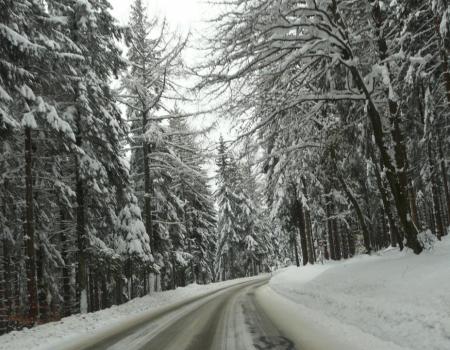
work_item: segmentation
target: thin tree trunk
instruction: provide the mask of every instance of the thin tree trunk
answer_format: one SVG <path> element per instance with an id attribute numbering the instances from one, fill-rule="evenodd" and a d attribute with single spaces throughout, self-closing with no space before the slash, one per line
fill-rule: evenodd
<path id="1" fill-rule="evenodd" d="M 305 209 L 305 221 L 306 233 L 308 245 L 308 259 L 311 264 L 314 264 L 316 260 L 316 256 L 314 246 L 312 231 L 312 228 L 311 217 L 309 209 Z"/>
<path id="2" fill-rule="evenodd" d="M 110 306 L 110 304 L 108 301 L 108 290 L 106 280 L 107 280 L 107 276 L 102 275 L 101 278 L 101 305 L 102 309 L 104 309 Z"/>
<path id="3" fill-rule="evenodd" d="M 292 240 L 294 248 L 294 253 L 296 262 L 296 266 L 299 267 L 300 265 L 299 255 L 297 243 L 297 237 L 296 239 L 297 234 L 295 233 L 293 233 L 292 236 Z"/>
<path id="4" fill-rule="evenodd" d="M 335 248 L 334 237 L 332 221 L 331 216 L 332 218 L 332 213 L 330 204 L 328 203 L 326 204 L 327 220 L 328 237 L 329 245 L 328 243 L 329 249 L 329 253 L 331 261 L 332 260 L 336 260 Z"/>
<path id="5" fill-rule="evenodd" d="M 6 304 L 7 304 L 6 287 L 7 282 L 5 276 L 4 264 L 1 263 L 4 258 L 4 247 L 6 240 L 4 239 L 0 241 L 2 245 L 0 252 L 0 309 L 0 335 L 4 335 L 7 331 L 8 319 L 7 309 Z"/>
<path id="6" fill-rule="evenodd" d="M 304 216 L 303 205 L 301 201 L 297 198 L 296 197 L 295 203 L 296 211 L 295 209 L 296 215 L 296 220 L 299 231 L 302 255 L 302 262 L 305 266 L 308 262 L 308 255 L 307 240 L 305 226 L 305 220 Z"/>
<path id="7" fill-rule="evenodd" d="M 335 259 L 340 261 L 342 257 L 341 252 L 341 244 L 340 231 L 339 231 L 337 218 L 333 218 L 332 222 L 334 242 L 335 248 L 334 246 L 335 255 Z M 335 207 L 333 203 L 331 204 L 332 208 L 332 212 L 335 213 Z"/>
<path id="8" fill-rule="evenodd" d="M 155 254 L 155 252 L 159 251 L 159 241 L 153 228 L 152 215 L 152 207 L 151 203 L 152 191 L 152 182 L 150 170 L 150 160 L 151 148 L 146 139 L 144 138 L 142 146 L 143 150 L 144 174 L 144 209 L 145 225 L 147 233 L 150 239 L 150 244 L 152 253 Z M 144 136 L 147 130 L 148 118 L 147 112 L 144 112 L 143 115 L 142 132 L 142 136 Z"/>
<path id="9" fill-rule="evenodd" d="M 307 243 L 308 255 L 308 261 L 312 264 L 314 264 L 315 260 L 315 254 L 314 250 L 312 234 L 312 227 L 310 213 L 309 208 L 304 208 L 305 230 Z M 304 196 L 306 199 L 308 195 L 307 190 L 306 182 L 305 178 L 302 177 L 302 180 Z"/>
<path id="10" fill-rule="evenodd" d="M 372 249 L 370 242 L 370 235 L 364 216 L 360 207 L 356 199 L 351 192 L 346 183 L 340 174 L 338 174 L 337 177 L 347 197 L 350 201 L 357 215 L 357 218 L 359 222 L 361 229 L 363 233 L 364 245 L 367 253 L 370 254 Z"/>
<path id="11" fill-rule="evenodd" d="M 446 203 L 447 211 L 447 225 L 450 226 L 450 194 L 448 180 L 447 170 L 446 166 L 446 162 L 442 146 L 442 144 L 441 140 L 438 140 L 438 145 L 440 162 L 441 172 L 442 181 L 444 189 Z"/>
<path id="12" fill-rule="evenodd" d="M 380 209 L 380 214 L 382 227 L 381 232 L 382 232 L 381 243 L 381 247 L 388 247 L 390 244 L 390 240 L 388 237 L 390 236 L 388 231 L 389 231 L 387 220 L 387 216 L 385 212 L 383 205 Z"/>
<path id="13" fill-rule="evenodd" d="M 2 266 L 4 275 L 3 276 L 5 282 L 4 285 L 4 298 L 5 304 L 6 314 L 8 318 L 12 315 L 13 311 L 13 284 L 12 279 L 14 268 L 13 270 L 13 265 L 11 261 L 11 253 L 12 247 L 8 239 L 4 237 L 3 242 L 3 262 Z M 9 328 L 9 322 L 7 322 L 7 328 Z"/>
<path id="14" fill-rule="evenodd" d="M 444 233 L 444 231 L 441 214 L 440 208 L 439 197 L 439 193 L 436 178 L 436 173 L 434 163 L 434 153 L 433 153 L 431 140 L 428 140 L 427 150 L 429 166 L 430 178 L 431 185 L 432 191 L 432 197 L 433 205 L 434 219 L 436 230 L 436 237 L 440 240 Z"/>
<path id="15" fill-rule="evenodd" d="M 60 229 L 61 251 L 61 255 L 64 265 L 62 269 L 63 297 L 63 310 L 62 315 L 68 317 L 71 313 L 71 288 L 70 284 L 71 274 L 70 265 L 68 255 L 68 250 L 69 246 L 66 235 L 65 218 L 64 210 L 61 204 L 60 215 Z"/>
<path id="16" fill-rule="evenodd" d="M 36 273 L 35 235 L 34 226 L 34 215 L 33 192 L 32 160 L 32 142 L 31 129 L 28 127 L 25 128 L 25 154 L 26 188 L 26 207 L 25 230 L 25 240 L 27 257 L 26 261 L 27 273 L 28 305 L 28 316 L 31 322 L 35 322 L 37 318 L 38 314 L 37 288 Z"/>
<path id="17" fill-rule="evenodd" d="M 44 278 L 45 270 L 45 254 L 43 250 L 42 242 L 39 246 L 37 257 L 37 278 L 39 287 L 38 289 L 39 311 L 39 321 L 43 323 L 47 322 L 49 310 L 49 306 L 47 302 L 47 285 L 45 282 L 45 276 Z"/>
<path id="18" fill-rule="evenodd" d="M 76 200 L 77 204 L 76 211 L 76 222 L 77 244 L 78 251 L 77 254 L 78 259 L 77 290 L 77 299 L 80 313 L 88 313 L 88 279 L 86 261 L 86 253 L 85 253 L 87 237 L 86 236 L 85 207 L 84 189 L 83 182 L 80 171 L 80 165 L 79 155 L 75 155 L 75 160 Z M 82 146 L 81 127 L 79 118 L 78 116 L 77 124 L 78 127 L 76 139 L 76 145 L 81 148 Z"/>
<path id="19" fill-rule="evenodd" d="M 338 223 L 340 233 L 342 249 L 342 258 L 347 259 L 348 259 L 348 243 L 347 238 L 348 240 L 347 232 L 344 225 L 340 223 Z"/>
<path id="20" fill-rule="evenodd" d="M 410 181 L 408 185 L 408 194 L 410 205 L 411 215 L 411 219 L 419 231 L 421 230 L 421 226 L 418 217 L 417 203 L 416 194 L 412 181 Z"/>
<path id="21" fill-rule="evenodd" d="M 324 252 L 324 257 L 326 260 L 330 260 L 330 255 L 328 245 L 328 240 L 326 239 L 322 239 L 323 246 Z"/>

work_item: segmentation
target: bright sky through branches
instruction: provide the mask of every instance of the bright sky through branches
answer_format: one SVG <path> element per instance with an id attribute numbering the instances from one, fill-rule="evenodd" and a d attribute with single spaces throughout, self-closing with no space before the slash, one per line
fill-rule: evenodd
<path id="1" fill-rule="evenodd" d="M 159 15 L 164 16 L 167 18 L 171 25 L 183 31 L 188 31 L 193 25 L 201 20 L 204 12 L 209 5 L 204 3 L 203 0 L 148 0 L 143 2 L 148 6 L 150 18 L 153 15 Z M 128 21 L 129 10 L 132 0 L 110 0 L 114 8 L 113 13 L 120 22 L 122 24 L 126 24 Z"/>

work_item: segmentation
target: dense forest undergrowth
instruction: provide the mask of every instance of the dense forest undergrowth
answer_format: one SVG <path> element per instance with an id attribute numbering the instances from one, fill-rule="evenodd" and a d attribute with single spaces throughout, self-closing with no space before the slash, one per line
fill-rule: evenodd
<path id="1" fill-rule="evenodd" d="M 450 224 L 449 158 L 450 134 L 449 6 L 447 0 L 415 0 L 386 2 L 377 0 L 235 0 L 220 6 L 222 14 L 211 22 L 211 36 L 204 45 L 208 53 L 202 65 L 188 70 L 182 54 L 191 39 L 174 34 L 164 20 L 150 17 L 142 0 L 133 1 L 128 28 L 120 27 L 110 13 L 109 0 L 0 0 L 0 334 L 65 316 L 99 310 L 157 290 L 173 289 L 193 282 L 202 283 L 253 275 L 287 264 L 312 264 L 329 259 L 340 260 L 392 246 L 419 254 L 433 241 L 447 235 Z M 189 114 L 180 108 L 193 92 L 224 101 L 214 112 L 217 118 L 230 118 L 239 130 L 238 140 L 219 140 L 212 156 L 200 137 L 207 131 L 194 128 Z M 179 78 L 195 72 L 198 83 L 193 91 L 181 91 Z M 216 177 L 211 181 L 208 169 L 214 160 Z"/>

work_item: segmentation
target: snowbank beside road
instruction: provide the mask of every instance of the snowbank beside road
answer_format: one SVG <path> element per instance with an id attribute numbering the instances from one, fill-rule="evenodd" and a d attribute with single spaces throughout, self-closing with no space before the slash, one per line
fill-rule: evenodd
<path id="1" fill-rule="evenodd" d="M 30 350 L 37 349 L 41 350 L 60 349 L 63 345 L 68 346 L 84 338 L 103 333 L 113 332 L 123 324 L 137 322 L 147 315 L 164 307 L 186 301 L 247 281 L 260 277 L 239 279 L 205 285 L 194 284 L 171 291 L 160 292 L 140 298 L 134 299 L 122 305 L 92 313 L 72 315 L 56 322 L 52 322 L 29 329 L 25 329 L 21 331 L 14 331 L 0 337 L 0 350 L 25 349 Z"/>
<path id="2" fill-rule="evenodd" d="M 423 350 L 437 350 L 450 349 L 450 237 L 446 237 L 444 241 L 436 244 L 434 250 L 423 252 L 419 257 L 409 252 L 399 252 L 395 250 L 388 250 L 378 256 L 362 256 L 344 262 L 321 266 L 310 266 L 299 268 L 290 268 L 275 276 L 269 284 L 272 289 L 289 300 L 292 308 L 297 304 L 297 314 L 302 320 L 312 322 L 315 326 L 336 339 L 349 340 L 360 349 L 388 350 L 401 348 Z"/>

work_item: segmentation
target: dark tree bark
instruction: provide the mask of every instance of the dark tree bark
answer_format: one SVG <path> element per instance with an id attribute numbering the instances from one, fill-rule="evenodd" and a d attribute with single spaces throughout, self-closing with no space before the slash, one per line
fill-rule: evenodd
<path id="1" fill-rule="evenodd" d="M 26 206 L 25 229 L 25 241 L 27 258 L 26 259 L 27 281 L 28 305 L 28 316 L 31 322 L 35 322 L 37 318 L 38 314 L 37 286 L 36 275 L 36 265 L 35 242 L 34 219 L 33 178 L 32 174 L 33 150 L 31 130 L 28 126 L 25 129 L 25 171 L 26 179 Z"/>
<path id="2" fill-rule="evenodd" d="M 427 147 L 427 152 L 429 165 L 430 179 L 432 190 L 432 195 L 434 218 L 435 226 L 436 230 L 435 232 L 438 239 L 440 240 L 444 233 L 444 230 L 441 213 L 439 199 L 439 192 L 436 177 L 436 171 L 434 161 L 434 153 L 432 149 L 432 143 L 429 139 Z"/>
<path id="3" fill-rule="evenodd" d="M 330 259 L 332 260 L 336 260 L 335 248 L 334 237 L 332 221 L 332 216 L 331 207 L 329 203 L 326 204 L 327 222 L 328 242 L 329 251 Z"/>
<path id="4" fill-rule="evenodd" d="M 101 308 L 104 309 L 110 307 L 110 302 L 108 297 L 109 293 L 108 294 L 107 279 L 109 279 L 110 278 L 102 274 L 101 277 Z"/>
<path id="5" fill-rule="evenodd" d="M 390 245 L 390 241 L 389 236 L 387 219 L 383 205 L 380 209 L 380 216 L 381 228 L 380 233 L 381 231 L 380 240 L 380 248 L 383 247 L 387 247 Z"/>
<path id="6" fill-rule="evenodd" d="M 341 231 L 340 229 L 341 234 L 342 246 L 342 255 L 344 259 L 348 259 L 349 255 L 348 235 L 348 231 L 345 225 L 341 225 Z"/>
<path id="7" fill-rule="evenodd" d="M 323 240 L 324 253 L 324 257 L 326 260 L 330 260 L 330 255 L 328 245 L 328 240 L 326 239 Z"/>
<path id="8" fill-rule="evenodd" d="M 6 288 L 6 282 L 5 275 L 4 264 L 1 263 L 4 258 L 3 254 L 4 250 L 5 239 L 1 239 L 0 243 L 2 243 L 0 254 L 0 335 L 7 333 L 8 317 L 6 303 L 7 303 Z"/>
<path id="9" fill-rule="evenodd" d="M 69 248 L 70 244 L 67 240 L 66 232 L 65 219 L 66 221 L 64 210 L 61 204 L 60 215 L 60 226 L 61 234 L 60 232 L 61 250 L 61 256 L 64 262 L 64 265 L 62 269 L 63 296 L 62 316 L 68 317 L 71 313 L 71 271 L 68 253 Z"/>
<path id="10" fill-rule="evenodd" d="M 151 203 L 152 189 L 152 183 L 150 171 L 150 159 L 149 159 L 151 152 L 150 146 L 148 144 L 144 139 L 142 147 L 143 149 L 144 176 L 144 210 L 145 224 L 146 230 L 150 238 L 150 244 L 152 252 L 155 252 L 155 241 L 153 232 L 152 213 Z M 148 118 L 146 111 L 143 115 L 142 136 L 146 133 L 147 128 Z"/>
<path id="11" fill-rule="evenodd" d="M 355 240 L 355 235 L 353 230 L 351 226 L 348 233 L 349 255 L 349 257 L 351 257 L 355 256 L 356 251 Z"/>
<path id="12" fill-rule="evenodd" d="M 391 246 L 396 247 L 398 243 L 401 251 L 403 249 L 403 242 L 400 235 L 399 230 L 394 219 L 394 216 L 392 212 L 391 202 L 389 198 L 389 193 L 386 188 L 383 180 L 381 176 L 380 172 L 374 152 L 371 146 L 369 146 L 372 160 L 374 164 L 374 169 L 377 185 L 379 190 L 383 205 L 384 211 L 387 217 L 389 225 L 390 236 Z"/>
<path id="13" fill-rule="evenodd" d="M 293 233 L 292 236 L 292 242 L 294 249 L 295 260 L 296 262 L 296 266 L 299 267 L 300 265 L 299 255 L 297 241 L 297 237 L 296 239 L 297 234 L 295 233 Z"/>
<path id="14" fill-rule="evenodd" d="M 47 297 L 48 287 L 45 281 L 44 272 L 45 274 L 45 254 L 42 243 L 39 246 L 37 257 L 37 279 L 39 288 L 38 289 L 38 295 L 39 317 L 39 321 L 44 323 L 48 321 L 49 311 L 49 306 L 47 302 Z"/>
<path id="15" fill-rule="evenodd" d="M 306 232 L 305 225 L 305 220 L 303 206 L 302 202 L 297 197 L 295 200 L 295 215 L 297 226 L 299 231 L 301 248 L 302 254 L 302 262 L 305 266 L 308 262 L 308 252 Z"/>
<path id="16" fill-rule="evenodd" d="M 308 257 L 308 261 L 312 264 L 314 264 L 315 260 L 316 260 L 312 234 L 312 226 L 310 212 L 309 208 L 304 208 L 305 230 L 307 243 Z M 303 191 L 305 198 L 307 198 L 308 194 L 306 182 L 305 178 L 302 177 Z"/>
<path id="17" fill-rule="evenodd" d="M 417 203 L 416 194 L 412 181 L 410 181 L 408 185 L 408 195 L 410 204 L 411 214 L 411 220 L 420 232 L 421 228 L 420 222 L 418 216 Z"/>
<path id="18" fill-rule="evenodd" d="M 14 274 L 14 268 L 11 259 L 11 255 L 12 246 L 9 240 L 4 237 L 3 240 L 3 263 L 0 268 L 0 270 L 3 266 L 4 290 L 4 306 L 6 311 L 6 315 L 8 318 L 12 316 L 13 310 L 13 297 L 14 299 L 13 290 L 13 284 L 12 277 Z M 7 330 L 9 330 L 9 322 L 7 322 Z"/>
<path id="19" fill-rule="evenodd" d="M 86 233 L 85 210 L 85 203 L 84 186 L 80 171 L 80 165 L 79 155 L 75 155 L 75 175 L 76 187 L 75 191 L 77 204 L 76 211 L 76 226 L 78 267 L 77 280 L 77 298 L 79 310 L 82 314 L 88 311 L 83 307 L 88 305 L 88 276 L 86 260 L 86 254 L 87 240 Z M 82 143 L 80 118 L 78 115 L 77 125 L 76 145 L 82 149 Z"/>
<path id="20" fill-rule="evenodd" d="M 341 242 L 340 233 L 338 225 L 338 221 L 336 217 L 332 220 L 333 234 L 334 247 L 335 255 L 335 259 L 340 261 L 342 257 L 341 252 Z M 335 207 L 333 203 L 332 204 L 332 212 L 335 213 Z"/>
<path id="21" fill-rule="evenodd" d="M 442 144 L 443 143 L 439 140 L 438 139 L 439 156 L 440 160 L 441 174 L 444 191 L 446 203 L 447 211 L 446 209 L 447 215 L 447 225 L 450 226 L 450 194 L 448 182 L 448 175 L 446 165 L 446 161 L 444 155 Z"/>

